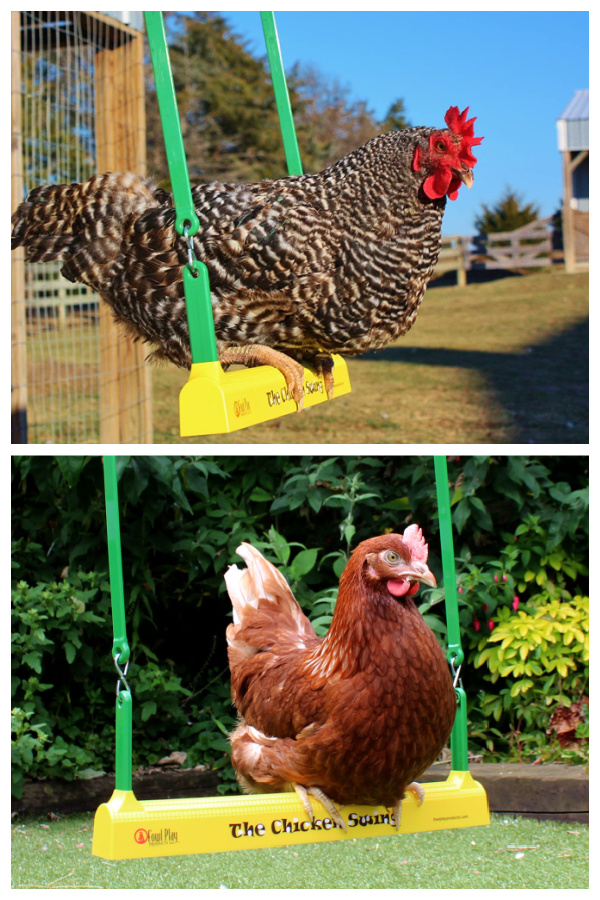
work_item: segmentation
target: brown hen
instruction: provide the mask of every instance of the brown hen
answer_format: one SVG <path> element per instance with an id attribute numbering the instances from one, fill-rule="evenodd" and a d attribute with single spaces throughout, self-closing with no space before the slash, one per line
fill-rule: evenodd
<path id="1" fill-rule="evenodd" d="M 394 810 L 395 823 L 399 829 L 401 801 L 407 789 L 414 791 L 422 802 L 423 792 L 416 780 L 437 757 L 450 736 L 456 709 L 456 697 L 446 660 L 435 636 L 421 616 L 413 599 L 420 582 L 434 587 L 435 579 L 427 566 L 427 548 L 420 527 L 411 524 L 402 535 L 388 534 L 362 542 L 354 551 L 340 579 L 339 594 L 330 628 L 324 639 L 317 636 L 280 572 L 248 543 L 237 548 L 248 568 L 230 567 L 225 576 L 233 607 L 233 623 L 226 628 L 233 700 L 242 720 L 231 736 L 233 766 L 243 789 L 253 792 L 297 790 L 308 816 L 312 819 L 310 795 L 320 800 L 340 827 L 347 827 L 335 804 L 383 805 Z"/>
<path id="2" fill-rule="evenodd" d="M 273 365 L 282 371 L 295 400 L 302 401 L 302 360 L 326 375 L 331 390 L 331 353 L 353 356 L 381 347 L 410 330 L 438 257 L 446 198 L 455 199 L 461 183 L 472 185 L 475 159 L 470 150 L 482 140 L 474 137 L 473 119 L 467 120 L 467 112 L 451 106 L 445 117 L 447 128 L 417 127 L 380 135 L 318 174 L 298 176 L 248 185 L 215 183 L 199 185 L 191 192 L 201 227 L 194 238 L 195 255 L 208 266 L 219 358 L 222 364 Z M 172 196 L 145 179 L 128 173 L 98 175 L 83 184 L 49 185 L 35 188 L 13 214 L 12 248 L 24 245 L 27 261 L 62 260 L 65 278 L 87 284 L 109 304 L 116 318 L 133 337 L 155 346 L 153 355 L 187 368 L 192 364 L 182 274 L 187 258 L 187 242 L 174 229 L 175 213 Z"/>

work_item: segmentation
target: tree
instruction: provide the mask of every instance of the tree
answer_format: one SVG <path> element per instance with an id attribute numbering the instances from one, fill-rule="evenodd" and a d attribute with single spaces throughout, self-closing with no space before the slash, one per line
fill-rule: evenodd
<path id="1" fill-rule="evenodd" d="M 539 208 L 533 204 L 523 205 L 523 198 L 510 188 L 506 187 L 504 192 L 497 204 L 490 208 L 486 204 L 482 204 L 482 212 L 476 219 L 475 224 L 480 234 L 486 234 L 510 231 L 535 221 L 539 216 Z"/>
<path id="2" fill-rule="evenodd" d="M 320 171 L 352 150 L 368 141 L 378 133 L 379 128 L 373 111 L 368 108 L 366 101 L 350 99 L 350 89 L 341 85 L 337 79 L 326 76 L 316 66 L 302 66 L 297 64 L 292 70 L 289 81 L 299 100 L 295 113 L 295 122 L 302 154 L 304 170 L 312 172 Z"/>
<path id="3" fill-rule="evenodd" d="M 213 181 L 250 182 L 285 176 L 287 171 L 276 105 L 266 57 L 255 59 L 242 38 L 233 32 L 224 17 L 215 12 L 165 13 L 171 62 L 187 157 L 192 183 Z M 287 81 L 304 172 L 318 172 L 382 131 L 407 127 L 403 100 L 399 99 L 392 104 L 384 122 L 379 122 L 365 100 L 352 100 L 349 89 L 312 66 L 297 65 L 289 73 Z M 163 137 L 151 66 L 148 60 L 146 105 L 149 169 L 163 187 L 169 184 Z"/>
<path id="4" fill-rule="evenodd" d="M 381 128 L 383 132 L 402 130 L 411 126 L 405 115 L 406 112 L 403 98 L 397 98 L 390 106 L 382 123 Z"/>
<path id="5" fill-rule="evenodd" d="M 274 96 L 264 60 L 257 60 L 250 54 L 241 38 L 232 32 L 226 20 L 217 13 L 195 12 L 189 14 L 167 13 L 166 20 L 171 62 L 187 157 L 192 182 L 217 180 L 248 182 L 283 176 L 286 171 L 285 159 Z M 167 168 L 164 155 L 163 138 L 155 93 L 152 89 L 148 93 L 147 110 L 149 158 L 158 178 L 167 179 Z"/>

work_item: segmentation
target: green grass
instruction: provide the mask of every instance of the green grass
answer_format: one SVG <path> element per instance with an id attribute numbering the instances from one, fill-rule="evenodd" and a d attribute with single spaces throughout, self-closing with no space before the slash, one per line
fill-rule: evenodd
<path id="1" fill-rule="evenodd" d="M 208 444 L 417 443 L 588 443 L 588 276 L 584 272 L 571 275 L 552 269 L 462 287 L 430 287 L 416 323 L 408 335 L 382 351 L 348 361 L 352 393 L 330 403 L 228 435 L 181 439 L 178 433 L 178 395 L 187 375 L 169 366 L 154 372 L 155 442 Z"/>
<path id="2" fill-rule="evenodd" d="M 108 888 L 125 889 L 206 888 L 255 889 L 308 888 L 546 889 L 588 889 L 588 826 L 493 815 L 491 825 L 485 827 L 307 845 L 291 845 L 279 848 L 145 860 L 107 861 L 91 856 L 93 814 L 72 814 L 57 820 L 26 818 L 12 825 L 12 888 Z"/>

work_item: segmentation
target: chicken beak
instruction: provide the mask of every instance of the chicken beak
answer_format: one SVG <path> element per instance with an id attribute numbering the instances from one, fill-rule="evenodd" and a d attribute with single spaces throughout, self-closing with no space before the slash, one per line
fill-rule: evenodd
<path id="1" fill-rule="evenodd" d="M 414 562 L 413 562 L 407 570 L 402 573 L 401 577 L 427 585 L 428 587 L 435 588 L 437 584 L 435 577 L 426 565 Z"/>
<path id="2" fill-rule="evenodd" d="M 472 187 L 474 180 L 473 170 L 467 166 L 463 165 L 460 169 L 452 169 L 456 175 L 466 186 L 469 190 Z"/>

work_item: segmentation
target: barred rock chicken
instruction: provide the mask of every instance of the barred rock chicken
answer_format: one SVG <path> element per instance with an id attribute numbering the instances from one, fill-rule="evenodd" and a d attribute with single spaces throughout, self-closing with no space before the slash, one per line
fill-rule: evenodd
<path id="1" fill-rule="evenodd" d="M 474 137 L 474 120 L 450 106 L 445 117 L 447 128 L 415 127 L 378 136 L 320 173 L 245 185 L 214 183 L 195 186 L 192 195 L 201 226 L 194 239 L 195 255 L 208 266 L 219 357 L 221 364 L 273 365 L 284 374 L 291 394 L 300 405 L 303 393 L 301 360 L 325 376 L 329 394 L 333 386 L 331 353 L 352 356 L 381 347 L 410 330 L 438 257 L 445 198 L 455 199 L 461 183 L 472 186 L 475 160 L 471 149 L 483 139 Z M 187 241 L 175 231 L 172 196 L 135 174 L 103 174 L 81 184 L 37 187 L 13 214 L 12 248 L 24 245 L 27 261 L 62 260 L 66 279 L 87 284 L 109 304 L 116 320 L 124 324 L 130 335 L 156 346 L 151 356 L 188 368 L 191 360 L 182 275 L 187 259 Z"/>
<path id="2" fill-rule="evenodd" d="M 226 627 L 233 699 L 242 721 L 230 736 L 233 765 L 242 788 L 250 792 L 297 791 L 309 819 L 313 818 L 310 796 L 319 799 L 338 826 L 347 828 L 336 804 L 382 805 L 393 810 L 396 827 L 400 827 L 401 802 L 408 789 L 422 802 L 424 791 L 415 779 L 436 759 L 450 735 L 456 711 L 456 697 L 447 664 L 438 641 L 421 616 L 413 599 L 420 582 L 434 587 L 436 580 L 427 566 L 428 549 L 419 526 L 411 524 L 402 535 L 389 534 L 363 541 L 354 551 L 340 579 L 338 599 L 327 636 L 318 638 L 280 572 L 248 543 L 237 548 L 248 568 L 229 567 L 225 577 L 233 608 L 233 623 Z"/>

